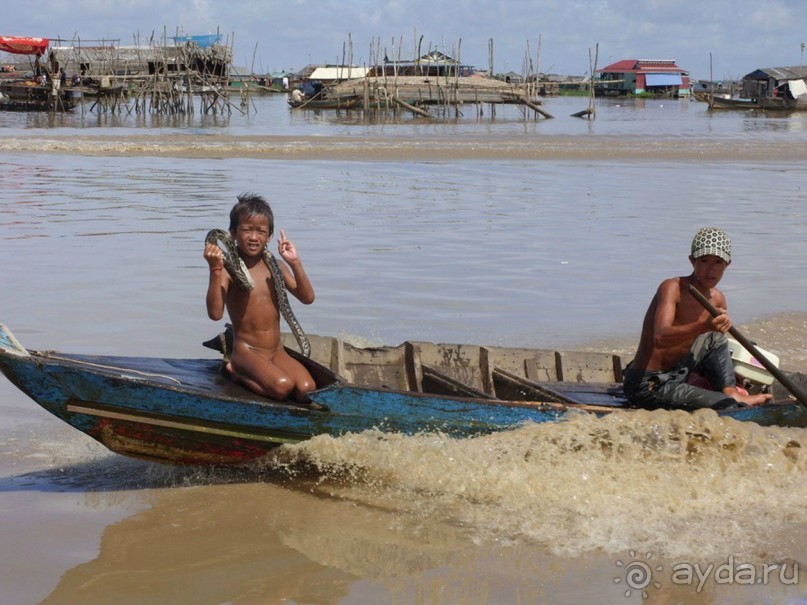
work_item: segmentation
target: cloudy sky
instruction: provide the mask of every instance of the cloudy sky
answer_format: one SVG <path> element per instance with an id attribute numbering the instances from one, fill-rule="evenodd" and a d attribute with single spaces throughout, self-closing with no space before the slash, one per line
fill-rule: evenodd
<path id="1" fill-rule="evenodd" d="M 597 68 L 622 59 L 674 59 L 695 78 L 709 78 L 710 62 L 715 79 L 741 76 L 760 67 L 801 65 L 807 41 L 807 0 L 452 0 L 169 0 L 37 0 L 31 3 L 5 2 L 0 35 L 59 37 L 69 40 L 116 39 L 123 45 L 167 35 L 222 33 L 233 46 L 236 64 L 258 71 L 299 69 L 310 63 L 339 63 L 352 50 L 353 64 L 372 64 L 376 53 L 412 58 L 419 42 L 422 53 L 434 48 L 459 57 L 463 63 L 488 68 L 490 39 L 493 43 L 493 65 L 496 72 L 514 71 L 522 73 L 528 56 L 541 72 L 582 75 L 590 71 L 590 54 L 599 45 Z"/>

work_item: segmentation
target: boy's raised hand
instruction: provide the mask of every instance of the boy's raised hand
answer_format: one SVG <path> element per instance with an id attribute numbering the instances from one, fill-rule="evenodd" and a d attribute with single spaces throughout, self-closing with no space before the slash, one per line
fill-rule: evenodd
<path id="1" fill-rule="evenodd" d="M 203 256 L 208 263 L 210 269 L 215 270 L 223 268 L 223 253 L 220 247 L 212 242 L 205 245 Z"/>
<path id="2" fill-rule="evenodd" d="M 294 245 L 291 241 L 286 239 L 285 233 L 283 229 L 280 228 L 278 242 L 278 251 L 280 255 L 285 261 L 290 262 L 298 260 L 298 256 Z"/>

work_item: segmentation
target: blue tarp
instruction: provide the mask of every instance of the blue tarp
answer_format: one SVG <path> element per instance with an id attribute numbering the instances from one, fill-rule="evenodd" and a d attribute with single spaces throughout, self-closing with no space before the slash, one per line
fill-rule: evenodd
<path id="1" fill-rule="evenodd" d="M 645 84 L 647 87 L 654 86 L 682 86 L 682 79 L 680 74 L 668 74 L 650 73 L 645 75 Z"/>
<path id="2" fill-rule="evenodd" d="M 186 42 L 195 42 L 200 48 L 205 48 L 219 42 L 222 36 L 219 34 L 209 34 L 207 35 L 199 35 L 177 36 L 173 37 L 174 43 L 176 44 Z"/>

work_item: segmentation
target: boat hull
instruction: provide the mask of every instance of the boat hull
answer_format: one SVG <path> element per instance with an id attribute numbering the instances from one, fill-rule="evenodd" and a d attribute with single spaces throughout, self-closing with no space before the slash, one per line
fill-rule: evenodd
<path id="1" fill-rule="evenodd" d="M 437 430 L 456 437 L 471 436 L 512 427 L 527 421 L 542 422 L 558 419 L 566 409 L 561 405 L 501 402 L 360 388 L 335 383 L 310 395 L 316 406 L 271 401 L 253 395 L 230 383 L 219 371 L 219 360 L 175 360 L 73 356 L 54 359 L 31 354 L 17 357 L 1 355 L 0 369 L 17 387 L 47 411 L 117 453 L 150 460 L 180 464 L 247 464 L 264 456 L 280 444 L 300 442 L 320 434 L 340 435 L 374 429 L 411 434 Z M 161 369 L 174 366 L 170 378 L 183 381 L 183 386 L 174 386 Z"/>
<path id="2" fill-rule="evenodd" d="M 0 323 L 0 370 L 22 391 L 50 413 L 119 454 L 166 463 L 193 465 L 241 465 L 256 462 L 281 444 L 297 443 L 317 435 L 338 436 L 372 429 L 407 434 L 438 432 L 455 437 L 467 437 L 513 428 L 528 422 L 560 421 L 571 409 L 602 415 L 624 408 L 625 400 L 617 383 L 549 382 L 534 379 L 550 372 L 571 372 L 574 355 L 525 350 L 422 343 L 360 350 L 335 339 L 312 337 L 314 357 L 334 361 L 333 365 L 350 376 L 349 380 L 322 363 L 287 350 L 307 366 L 317 384 L 309 404 L 265 399 L 240 387 L 223 375 L 219 359 L 180 359 L 78 355 L 26 350 Z M 807 426 L 805 407 L 788 401 L 782 404 L 719 411 L 722 415 L 766 425 Z M 581 354 L 592 377 L 619 371 L 618 366 L 604 370 L 591 364 L 592 357 Z M 551 366 L 553 360 L 565 357 L 568 365 Z M 527 368 L 523 377 L 512 370 L 521 365 Z M 600 356 L 607 364 L 615 363 L 612 356 Z M 438 358 L 448 362 L 439 367 Z"/>
<path id="3" fill-rule="evenodd" d="M 197 382 L 180 387 L 167 384 L 165 379 L 144 377 L 124 366 L 126 359 L 79 357 L 62 360 L 50 360 L 36 355 L 15 357 L 3 355 L 0 359 L 0 369 L 16 386 L 53 415 L 100 442 L 114 452 L 137 457 L 183 464 L 238 464 L 253 461 L 283 443 L 292 443 L 311 437 L 313 429 L 310 420 L 311 411 L 293 405 L 228 395 L 217 387 L 217 382 L 227 380 L 218 373 L 219 362 L 208 360 L 164 360 L 144 366 L 158 371 L 160 365 L 175 361 L 184 366 L 184 370 L 171 376 L 194 375 L 209 376 L 209 393 Z M 96 370 L 83 370 L 89 363 L 100 367 Z M 117 376 L 105 368 L 121 368 Z"/>
<path id="4" fill-rule="evenodd" d="M 709 108 L 713 110 L 725 109 L 734 110 L 747 110 L 760 109 L 761 107 L 760 103 L 755 99 L 727 98 L 716 96 L 708 99 Z"/>
<path id="5" fill-rule="evenodd" d="M 807 111 L 807 96 L 803 96 L 795 99 L 770 97 L 759 100 L 760 107 L 765 110 L 774 111 L 792 112 L 793 111 Z"/>
<path id="6" fill-rule="evenodd" d="M 83 91 L 76 89 L 61 89 L 54 93 L 49 86 L 41 85 L 30 85 L 19 83 L 2 83 L 0 87 L 0 110 L 9 111 L 45 111 L 49 112 L 62 111 L 70 111 L 76 108 L 83 100 Z"/>
<path id="7" fill-rule="evenodd" d="M 332 110 L 344 110 L 360 108 L 361 103 L 359 99 L 354 97 L 347 98 L 319 99 L 304 100 L 297 102 L 290 99 L 286 101 L 292 109 Z"/>

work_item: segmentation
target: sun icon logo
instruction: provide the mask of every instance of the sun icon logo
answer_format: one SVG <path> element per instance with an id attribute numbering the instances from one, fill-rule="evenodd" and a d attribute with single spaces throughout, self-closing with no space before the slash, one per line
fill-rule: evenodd
<path id="1" fill-rule="evenodd" d="M 625 597 L 631 597 L 633 590 L 641 591 L 642 598 L 645 599 L 649 596 L 646 590 L 651 584 L 657 589 L 661 588 L 661 583 L 654 580 L 653 573 L 663 571 L 663 566 L 659 565 L 652 567 L 650 561 L 653 555 L 649 552 L 644 555 L 647 562 L 642 560 L 637 560 L 635 551 L 629 551 L 629 557 L 632 559 L 627 564 L 620 560 L 615 561 L 617 566 L 625 569 L 624 577 L 618 577 L 614 578 L 615 584 L 619 584 L 624 581 L 627 588 L 625 592 Z"/>

